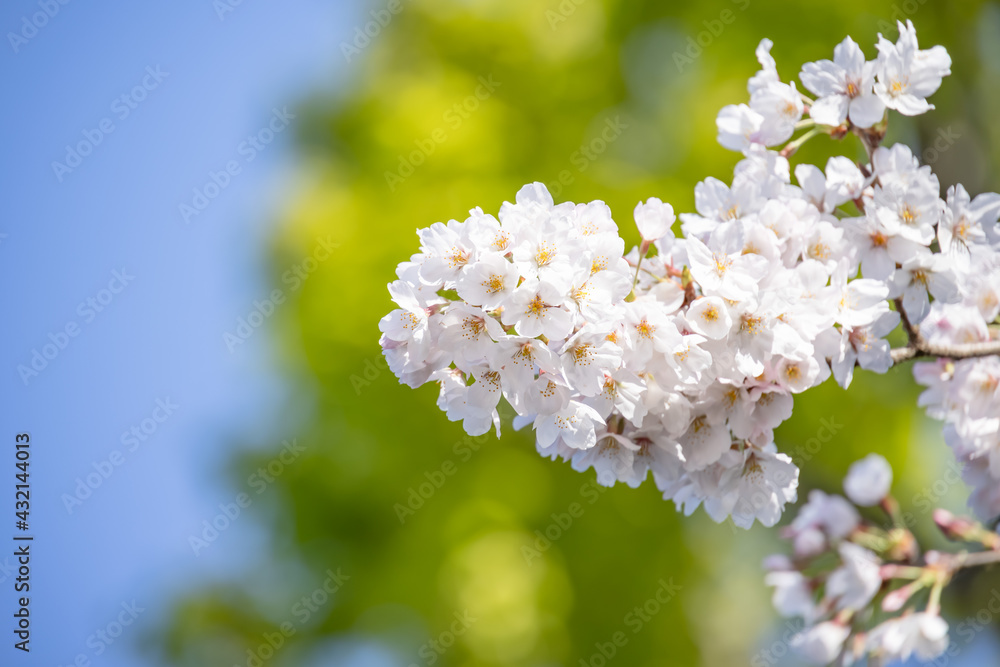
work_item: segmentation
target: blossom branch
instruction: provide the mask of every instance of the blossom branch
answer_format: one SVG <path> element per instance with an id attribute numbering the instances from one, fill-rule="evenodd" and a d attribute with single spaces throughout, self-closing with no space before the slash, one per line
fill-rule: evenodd
<path id="1" fill-rule="evenodd" d="M 959 562 L 956 569 L 980 566 L 994 564 L 1000 562 L 1000 551 L 983 551 L 981 552 L 969 553 L 960 558 Z"/>
<path id="2" fill-rule="evenodd" d="M 905 347 L 892 349 L 891 352 L 893 363 L 901 363 L 912 359 L 924 357 L 932 357 L 956 359 L 966 359 L 1000 355 L 1000 340 L 976 343 L 948 345 L 928 343 L 922 340 L 919 345 L 909 345 Z"/>
<path id="3" fill-rule="evenodd" d="M 965 344 L 945 344 L 931 343 L 924 339 L 919 330 L 910 320 L 902 303 L 902 298 L 898 298 L 894 300 L 902 325 L 908 337 L 908 346 L 891 350 L 892 360 L 894 364 L 921 357 L 933 357 L 957 359 L 975 358 L 989 356 L 1000 355 L 1000 340 Z"/>

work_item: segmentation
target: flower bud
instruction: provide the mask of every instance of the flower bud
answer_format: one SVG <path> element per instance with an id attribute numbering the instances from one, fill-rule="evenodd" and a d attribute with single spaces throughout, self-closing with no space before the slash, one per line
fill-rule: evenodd
<path id="1" fill-rule="evenodd" d="M 676 219 L 672 206 L 654 197 L 644 203 L 640 202 L 637 206 L 634 213 L 636 225 L 642 238 L 647 241 L 655 241 L 670 233 L 672 225 Z"/>
<path id="2" fill-rule="evenodd" d="M 852 464 L 844 481 L 845 493 L 851 501 L 860 506 L 867 507 L 876 505 L 888 495 L 892 481 L 892 469 L 885 458 L 877 454 L 873 454 Z"/>

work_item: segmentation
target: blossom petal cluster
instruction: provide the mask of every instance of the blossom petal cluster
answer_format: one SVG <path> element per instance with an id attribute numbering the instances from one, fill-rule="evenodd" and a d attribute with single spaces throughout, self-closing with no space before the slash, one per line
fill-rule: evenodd
<path id="1" fill-rule="evenodd" d="M 777 554 L 765 559 L 765 583 L 773 588 L 772 601 L 779 615 L 801 619 L 804 627 L 791 638 L 790 645 L 809 665 L 854 664 L 866 656 L 882 665 L 915 657 L 927 662 L 943 655 L 949 646 L 948 623 L 940 616 L 936 597 L 950 576 L 939 553 L 929 552 L 926 565 L 918 565 L 914 537 L 903 525 L 888 491 L 893 473 L 882 457 L 869 457 L 853 464 L 843 484 L 849 498 L 815 490 L 782 535 L 792 543 L 792 556 Z M 881 502 L 888 513 L 888 526 L 865 522 L 852 502 L 864 507 Z M 920 593 L 926 588 L 937 589 L 928 603 Z M 955 526 L 967 524 L 952 520 Z"/>
<path id="2" fill-rule="evenodd" d="M 833 58 L 806 63 L 799 74 L 802 87 L 814 95 L 815 99 L 808 97 L 792 82 L 782 82 L 777 72 L 776 62 L 770 54 L 773 43 L 767 39 L 762 40 L 756 53 L 761 69 L 748 83 L 749 103 L 726 106 L 720 112 L 717 119 L 720 143 L 729 149 L 745 151 L 752 145 L 776 146 L 787 142 L 800 126 L 812 126 L 870 128 L 882 122 L 886 111 L 890 109 L 908 116 L 920 115 L 934 108 L 926 99 L 940 88 L 943 78 L 950 74 L 951 58 L 943 46 L 920 50 L 912 21 L 898 22 L 899 37 L 894 43 L 879 34 L 876 59 L 867 60 L 860 46 L 848 36 L 834 48 Z"/>
<path id="3" fill-rule="evenodd" d="M 695 185 L 695 211 L 675 217 L 673 206 L 654 197 L 638 204 L 633 215 L 642 243 L 628 251 L 605 203 L 556 203 L 542 183 L 527 184 L 493 216 L 476 207 L 464 221 L 453 220 L 418 230 L 419 252 L 399 265 L 389 291 L 397 307 L 379 322 L 383 352 L 396 377 L 411 387 L 437 382 L 439 408 L 475 436 L 501 427 L 501 400 L 515 412 L 514 428 L 532 426 L 540 455 L 567 460 L 578 472 L 594 469 L 599 484 L 639 486 L 651 475 L 660 492 L 688 515 L 701 506 L 716 521 L 773 526 L 797 495 L 799 469 L 775 445 L 774 430 L 792 414 L 794 396 L 831 378 L 847 389 L 857 367 L 884 374 L 894 362 L 888 336 L 901 325 L 932 342 L 995 341 L 1000 282 L 1000 194 L 971 197 L 957 185 L 942 199 L 939 180 L 905 145 L 881 146 L 888 109 L 912 116 L 932 108 L 926 100 L 951 70 L 944 48 L 920 49 L 909 21 L 894 44 L 881 36 L 872 62 L 849 37 L 836 47 L 833 60 L 808 63 L 799 76 L 808 98 L 794 82 L 782 82 L 766 38 L 755 53 L 761 68 L 748 82 L 749 103 L 724 108 L 717 120 L 720 144 L 743 154 L 729 183 L 711 177 Z M 997 357 L 917 365 L 917 379 L 929 387 L 922 402 L 947 423 L 946 436 L 981 491 L 973 501 L 1000 514 Z M 823 134 L 839 140 L 851 132 L 861 138 L 867 160 L 833 157 L 823 166 L 789 163 L 801 142 Z M 852 513 L 840 501 L 816 498 L 834 517 L 799 531 L 802 549 L 821 549 L 843 538 Z M 856 497 L 888 484 L 884 472 L 869 465 Z"/>
<path id="4" fill-rule="evenodd" d="M 926 388 L 918 400 L 930 416 L 944 422 L 944 439 L 963 466 L 963 478 L 972 489 L 969 504 L 983 520 L 990 520 L 1000 516 L 1000 356 L 988 356 L 979 358 L 955 359 L 943 357 L 931 362 L 917 362 L 913 369 L 915 380 Z M 986 210 L 985 221 L 994 228 L 1000 211 L 1000 195 L 981 195 L 971 202 L 960 185 L 948 192 L 949 216 L 957 216 L 957 226 L 964 241 L 953 243 L 945 255 L 957 258 L 953 263 L 960 300 L 956 302 L 936 301 L 930 305 L 919 329 L 921 336 L 931 345 L 945 345 L 987 343 L 997 340 L 997 325 L 1000 309 L 1000 244 L 990 244 L 983 239 L 983 214 L 976 215 L 973 204 L 978 202 L 979 211 Z M 943 224 L 938 230 L 939 237 L 948 235 Z"/>

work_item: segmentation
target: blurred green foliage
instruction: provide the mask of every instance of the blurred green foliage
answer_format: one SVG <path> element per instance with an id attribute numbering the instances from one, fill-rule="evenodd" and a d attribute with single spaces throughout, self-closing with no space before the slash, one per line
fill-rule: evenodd
<path id="1" fill-rule="evenodd" d="M 330 235 L 340 246 L 307 282 L 278 324 L 279 355 L 298 388 L 296 397 L 274 419 L 308 448 L 253 509 L 272 537 L 254 576 L 185 594 L 162 631 L 160 647 L 178 665 L 240 665 L 286 622 L 296 631 L 263 665 L 432 664 L 474 666 L 603 664 L 596 656 L 620 633 L 615 660 L 624 665 L 744 664 L 783 627 L 774 619 L 759 569 L 760 557 L 779 548 L 776 529 L 746 532 L 709 521 L 702 512 L 685 519 L 652 486 L 595 491 L 593 476 L 538 457 L 527 432 L 470 440 L 435 407 L 435 386 L 414 391 L 400 385 L 382 365 L 376 323 L 391 307 L 385 287 L 397 263 L 416 251 L 415 229 L 481 207 L 493 213 L 527 181 L 546 181 L 559 199 L 608 202 L 628 243 L 637 241 L 630 214 L 638 200 L 656 196 L 692 211 L 694 183 L 709 175 L 729 181 L 738 157 L 715 144 L 715 114 L 725 104 L 746 101 L 745 82 L 758 68 L 752 52 L 761 38 L 769 36 L 782 78 L 795 77 L 802 62 L 831 57 L 833 46 L 850 33 L 871 58 L 878 30 L 895 39 L 894 13 L 911 7 L 922 45 L 945 44 L 954 58 L 953 73 L 933 100 L 939 109 L 914 121 L 893 115 L 889 137 L 924 151 L 945 129 L 958 138 L 934 161 L 944 186 L 960 180 L 973 192 L 995 188 L 1000 122 L 993 111 L 1000 100 L 1000 8 L 978 2 L 760 2 L 753 0 L 668 3 L 645 0 L 402 0 L 402 10 L 348 64 L 352 80 L 335 95 L 306 100 L 300 129 L 301 185 L 276 238 L 275 273 L 306 256 L 317 237 Z M 830 383 L 797 398 L 795 414 L 777 433 L 778 444 L 802 465 L 801 498 L 811 488 L 837 489 L 849 462 L 879 450 L 894 463 L 901 502 L 926 528 L 928 501 L 961 508 L 966 489 L 939 482 L 950 459 L 938 426 L 920 416 L 908 367 L 878 377 L 861 371 L 848 393 Z M 339 568 L 350 580 L 303 621 L 293 606 Z M 792 160 L 821 162 L 833 154 L 862 155 L 853 137 L 840 144 L 824 137 L 812 142 Z M 441 656 L 425 642 L 447 638 L 456 612 L 476 619 Z M 945 600 L 959 613 L 989 589 L 980 582 Z M 634 612 L 657 595 L 664 581 L 680 590 L 647 617 Z M 235 480 L 270 460 L 278 448 L 234 463 Z M 581 153 L 611 122 L 620 129 L 591 159 Z M 383 647 L 382 661 L 350 652 L 366 642 Z M 422 491 L 428 496 L 411 514 L 398 511 Z M 821 444 L 821 427 L 832 424 L 834 436 Z M 560 534 L 548 547 L 538 534 Z M 358 27 L 372 18 L 358 11 Z M 378 0 L 362 11 L 384 9 Z"/>

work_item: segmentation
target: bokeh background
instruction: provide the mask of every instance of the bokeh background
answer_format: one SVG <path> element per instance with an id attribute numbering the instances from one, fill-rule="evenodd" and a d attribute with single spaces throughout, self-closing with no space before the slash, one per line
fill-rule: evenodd
<path id="1" fill-rule="evenodd" d="M 1000 4 L 983 2 L 903 1 L 661 3 L 644 0 L 418 0 L 243 2 L 223 0 L 152 4 L 15 0 L 0 9 L 4 141 L 0 251 L 4 303 L 2 449 L 13 469 L 13 433 L 32 433 L 33 641 L 31 656 L 0 646 L 3 665 L 353 666 L 793 665 L 786 643 L 795 626 L 774 617 L 760 571 L 760 558 L 782 548 L 776 528 L 746 531 L 677 513 L 652 487 L 597 489 L 592 476 L 537 457 L 528 433 L 469 439 L 435 407 L 436 390 L 403 388 L 381 362 L 376 321 L 391 308 L 385 287 L 398 263 L 416 250 L 415 228 L 463 216 L 475 205 L 494 213 L 526 181 L 548 182 L 558 200 L 606 200 L 629 243 L 638 240 L 629 218 L 636 202 L 654 195 L 692 211 L 694 183 L 710 175 L 728 182 L 738 156 L 715 144 L 715 114 L 723 105 L 745 101 L 758 41 L 769 36 L 782 78 L 795 77 L 802 62 L 824 58 L 849 33 L 872 58 L 877 31 L 895 39 L 894 18 L 913 19 L 922 45 L 944 44 L 953 56 L 953 72 L 933 99 L 938 109 L 913 121 L 893 115 L 888 141 L 905 141 L 931 161 L 944 187 L 962 181 L 972 193 L 1000 188 Z M 849 463 L 874 450 L 896 466 L 896 495 L 932 545 L 931 505 L 962 510 L 966 494 L 936 424 L 921 416 L 907 367 L 879 376 L 860 372 L 848 393 L 829 383 L 802 396 L 776 439 L 803 469 L 800 489 L 837 490 Z M 944 598 L 955 645 L 948 665 L 997 664 L 997 626 L 987 605 L 1000 581 L 988 571 L 960 580 Z M 853 138 L 839 144 L 822 137 L 798 153 L 792 163 L 863 153 Z M 15 603 L 9 562 L 0 557 L 0 601 L 5 619 Z M 82 140 L 96 144 L 69 172 L 53 166 Z M 34 352 L 62 340 L 61 349 L 30 372 Z M 119 293 L 103 293 L 115 271 L 133 277 Z M 584 510 L 569 523 L 565 515 L 574 502 Z M 617 632 L 627 640 L 607 658 Z M 60 338 L 70 321 L 81 333 Z"/>

